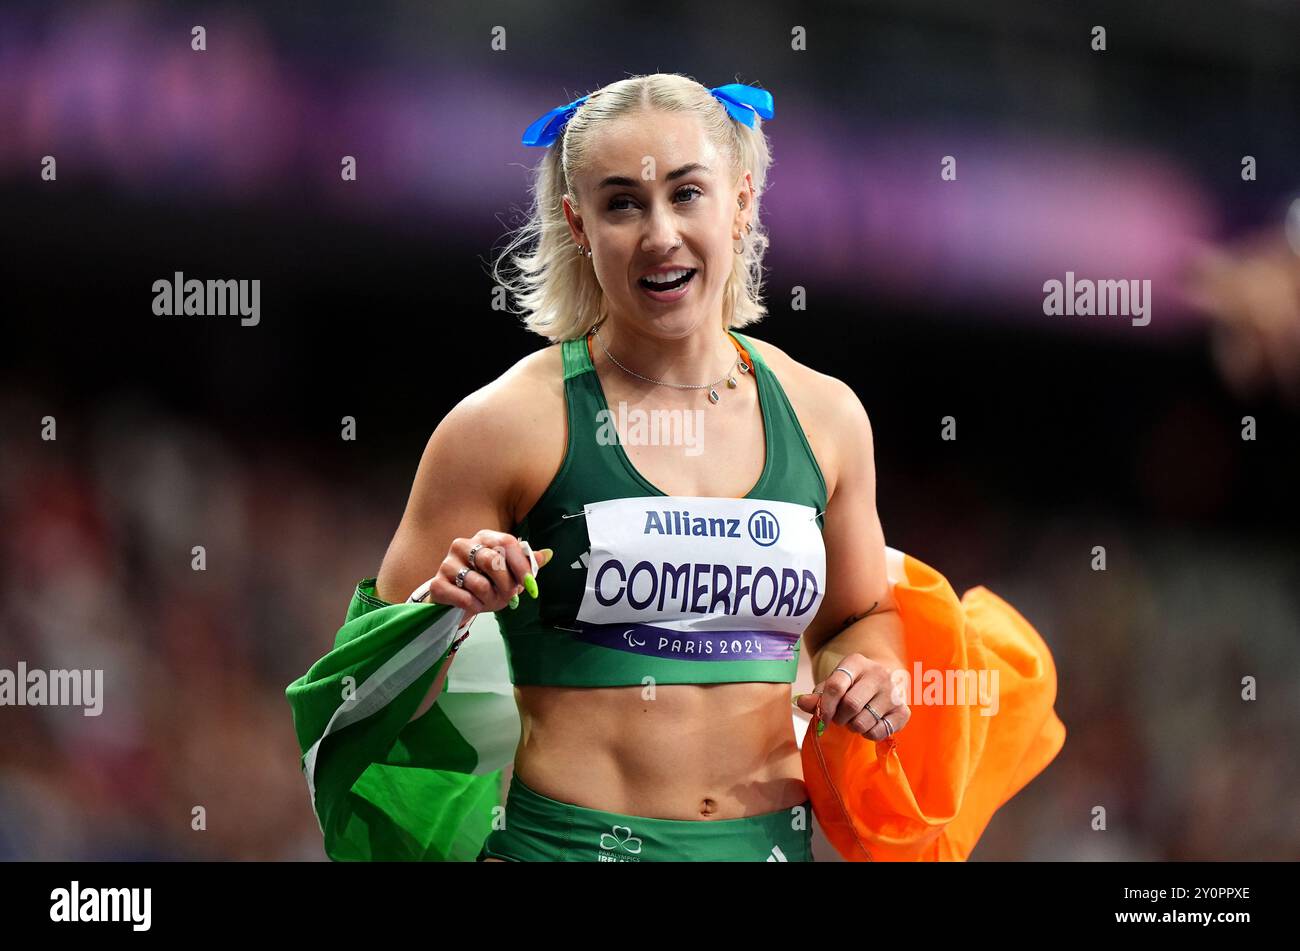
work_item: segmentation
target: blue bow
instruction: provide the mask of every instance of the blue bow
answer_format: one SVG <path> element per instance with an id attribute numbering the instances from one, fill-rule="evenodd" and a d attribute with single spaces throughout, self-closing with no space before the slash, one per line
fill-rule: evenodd
<path id="1" fill-rule="evenodd" d="M 742 84 L 734 83 L 715 87 L 708 91 L 721 102 L 731 117 L 753 128 L 755 113 L 766 120 L 774 117 L 774 104 L 772 94 L 766 90 Z M 526 146 L 549 146 L 558 136 L 571 117 L 589 97 L 583 96 L 566 105 L 550 110 L 530 124 L 522 136 L 522 144 Z"/>

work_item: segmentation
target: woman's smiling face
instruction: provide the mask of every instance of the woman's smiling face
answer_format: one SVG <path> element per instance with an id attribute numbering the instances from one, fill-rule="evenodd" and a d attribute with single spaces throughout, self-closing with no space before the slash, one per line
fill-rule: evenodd
<path id="1" fill-rule="evenodd" d="M 612 312 L 640 323 L 651 322 L 671 336 L 684 335 L 708 319 L 721 325 L 721 298 L 733 266 L 733 244 L 749 220 L 753 201 L 749 172 L 736 180 L 725 155 L 707 138 L 699 122 L 688 114 L 653 111 L 624 116 L 603 125 L 592 143 L 590 165 L 576 176 L 579 207 L 573 208 L 566 197 L 564 207 L 575 240 L 591 248 L 593 265 Z M 678 290 L 650 290 L 642 282 L 648 272 L 666 265 L 694 272 Z"/>

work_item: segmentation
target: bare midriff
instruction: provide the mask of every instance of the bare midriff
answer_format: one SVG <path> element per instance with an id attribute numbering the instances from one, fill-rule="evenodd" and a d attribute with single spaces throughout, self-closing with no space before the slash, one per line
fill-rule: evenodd
<path id="1" fill-rule="evenodd" d="M 588 688 L 516 685 L 515 694 L 521 717 L 521 737 L 514 761 L 519 781 L 541 795 L 585 807 L 644 817 L 687 820 L 741 818 L 795 806 L 807 798 L 792 716 L 789 683 L 739 682 L 734 683 L 665 685 L 639 686 Z"/>

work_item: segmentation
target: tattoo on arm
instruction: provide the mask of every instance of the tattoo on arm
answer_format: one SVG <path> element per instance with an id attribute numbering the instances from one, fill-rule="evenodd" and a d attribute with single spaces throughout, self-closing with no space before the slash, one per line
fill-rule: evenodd
<path id="1" fill-rule="evenodd" d="M 878 607 L 879 603 L 877 600 L 867 611 L 860 614 L 849 616 L 832 636 L 836 636 L 858 621 L 870 615 Z"/>

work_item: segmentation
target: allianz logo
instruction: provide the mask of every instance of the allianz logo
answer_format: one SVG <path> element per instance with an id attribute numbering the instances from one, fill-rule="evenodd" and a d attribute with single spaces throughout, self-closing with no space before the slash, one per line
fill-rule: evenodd
<path id="1" fill-rule="evenodd" d="M 742 538 L 739 518 L 691 516 L 689 510 L 647 510 L 643 531 L 644 535 L 703 537 Z M 780 526 L 775 514 L 763 509 L 751 513 L 746 523 L 748 538 L 761 547 L 770 547 L 780 538 Z"/>

